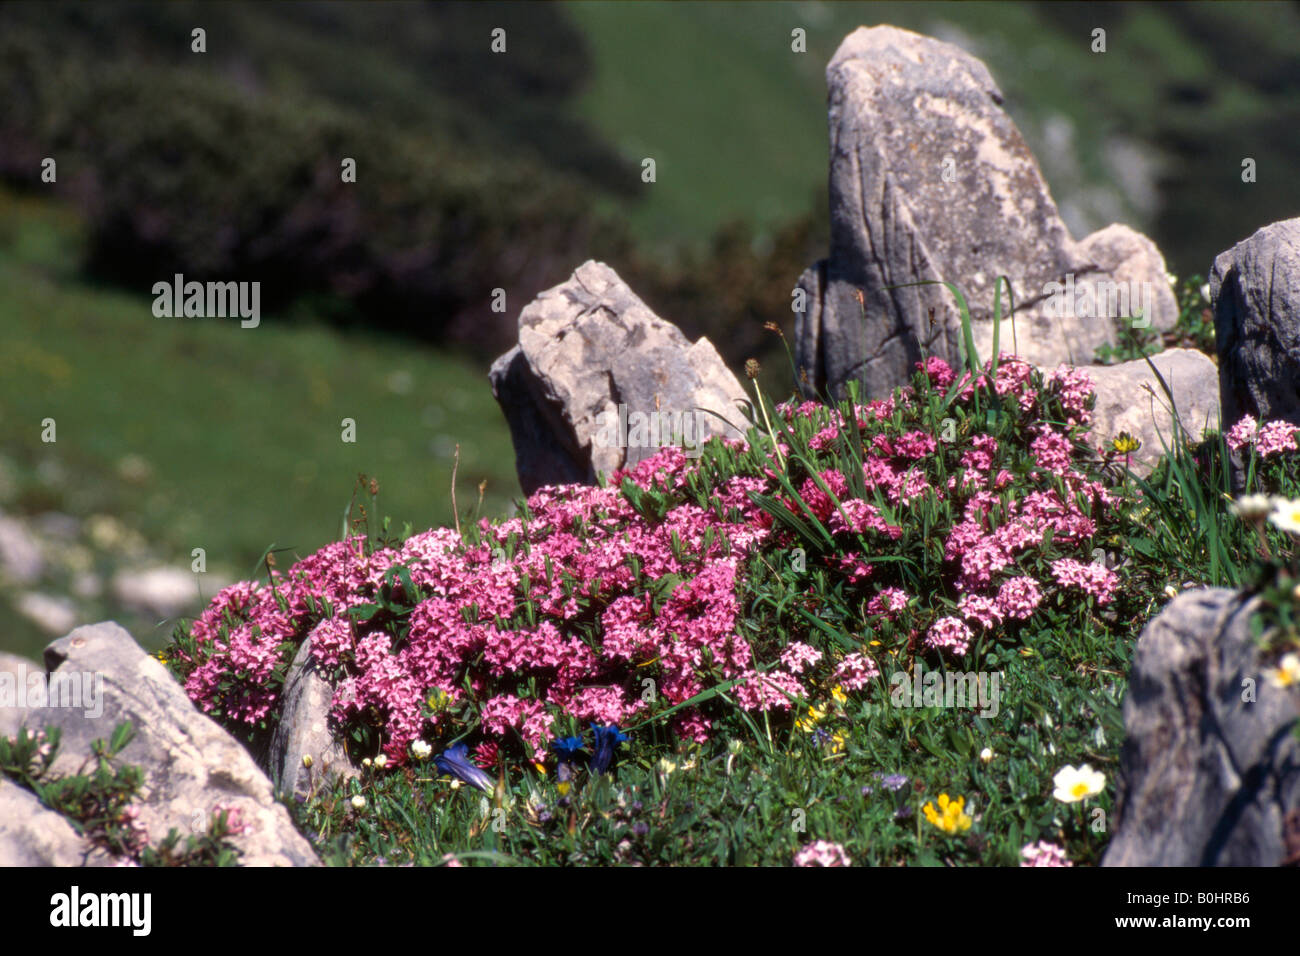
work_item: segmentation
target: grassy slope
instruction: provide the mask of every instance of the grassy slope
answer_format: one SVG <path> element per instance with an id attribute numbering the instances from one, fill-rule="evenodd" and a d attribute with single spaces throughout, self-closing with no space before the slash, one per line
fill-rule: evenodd
<path id="1" fill-rule="evenodd" d="M 341 335 L 319 328 L 287 328 L 266 317 L 256 330 L 217 320 L 154 318 L 151 296 L 93 287 L 75 278 L 76 221 L 41 201 L 0 197 L 0 359 L 0 454 L 16 472 L 4 510 L 114 514 L 161 548 L 164 560 L 185 567 L 192 547 L 205 547 L 210 568 L 242 577 L 270 543 L 306 554 L 338 536 L 341 516 L 359 472 L 380 478 L 382 511 L 419 528 L 452 523 L 449 489 L 454 445 L 461 445 L 458 493 L 462 514 L 477 502 L 477 484 L 488 481 L 484 511 L 500 515 L 519 492 L 508 433 L 481 368 L 456 356 L 382 339 Z M 134 483 L 119 476 L 119 463 L 128 455 L 140 455 L 152 469 L 152 477 Z M 14 646 L 5 635 L 32 631 L 0 616 L 0 646 Z M 48 416 L 57 421 L 57 443 L 42 444 L 40 422 Z M 340 421 L 346 416 L 357 420 L 357 443 L 342 443 Z M 409 376 L 409 394 L 395 392 L 394 372 Z"/>

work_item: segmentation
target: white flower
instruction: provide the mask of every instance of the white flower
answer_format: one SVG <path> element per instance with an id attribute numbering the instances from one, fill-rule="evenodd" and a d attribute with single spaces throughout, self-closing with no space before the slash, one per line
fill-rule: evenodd
<path id="1" fill-rule="evenodd" d="M 1279 667 L 1268 674 L 1270 683 L 1275 687 L 1284 688 L 1300 684 L 1300 654 L 1292 652 L 1283 656 L 1279 662 Z"/>
<path id="2" fill-rule="evenodd" d="M 670 775 L 678 769 L 676 764 L 666 758 L 661 758 L 658 762 L 656 768 L 659 773 L 664 776 Z"/>
<path id="3" fill-rule="evenodd" d="M 371 758 L 367 757 L 362 759 L 362 763 L 363 767 L 369 767 L 373 764 Z"/>
<path id="4" fill-rule="evenodd" d="M 1067 765 L 1057 772 L 1053 779 L 1055 790 L 1053 795 L 1057 800 L 1068 803 L 1073 803 L 1101 793 L 1106 783 L 1105 775 L 1092 769 L 1087 763 L 1077 768 Z"/>
<path id="5" fill-rule="evenodd" d="M 1269 517 L 1270 521 L 1280 529 L 1300 536 L 1300 499 L 1290 500 L 1278 497 L 1273 499 L 1273 510 Z"/>
<path id="6" fill-rule="evenodd" d="M 354 809 L 359 810 L 363 809 L 366 805 L 366 798 L 362 795 L 358 794 L 353 796 L 351 799 L 351 804 Z"/>
<path id="7" fill-rule="evenodd" d="M 386 755 L 381 754 L 374 758 L 373 764 L 376 768 L 383 769 L 386 765 L 388 761 Z"/>
<path id="8" fill-rule="evenodd" d="M 413 756 L 418 760 L 423 760 L 428 758 L 432 752 L 432 746 L 422 739 L 418 739 L 412 743 L 411 748 Z"/>
<path id="9" fill-rule="evenodd" d="M 1232 514 L 1245 520 L 1261 520 L 1267 517 L 1273 509 L 1275 500 L 1265 495 L 1257 494 L 1251 494 L 1238 499 L 1230 504 L 1229 509 Z"/>
<path id="10" fill-rule="evenodd" d="M 994 751 L 988 747 L 982 749 L 979 755 L 980 760 L 986 764 L 992 761 L 996 756 Z"/>
<path id="11" fill-rule="evenodd" d="M 1171 273 L 1166 273 L 1166 278 L 1169 284 L 1176 287 L 1178 283 L 1178 278 L 1175 274 Z"/>
<path id="12" fill-rule="evenodd" d="M 1178 597 L 1178 589 L 1172 585 L 1166 585 L 1164 589 L 1164 594 L 1172 599 Z"/>
<path id="13" fill-rule="evenodd" d="M 1201 286 L 1200 291 L 1203 300 L 1208 303 L 1211 301 L 1210 288 L 1209 283 L 1206 283 Z"/>

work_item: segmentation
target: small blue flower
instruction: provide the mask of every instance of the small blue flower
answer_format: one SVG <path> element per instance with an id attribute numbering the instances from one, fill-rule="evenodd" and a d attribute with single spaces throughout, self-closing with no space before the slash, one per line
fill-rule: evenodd
<path id="1" fill-rule="evenodd" d="M 470 762 L 467 756 L 467 744 L 460 743 L 450 747 L 435 759 L 435 764 L 441 773 L 453 776 L 464 782 L 485 792 L 492 793 L 495 785 L 492 777 L 480 768 Z"/>
<path id="2" fill-rule="evenodd" d="M 582 750 L 583 744 L 581 738 L 576 736 L 569 736 L 552 741 L 552 748 L 558 763 L 565 763 L 579 761 L 585 756 Z"/>
<path id="3" fill-rule="evenodd" d="M 589 762 L 589 768 L 593 774 L 602 774 L 608 769 L 614 758 L 618 744 L 630 740 L 628 736 L 620 731 L 617 724 L 605 726 L 592 723 L 591 725 L 595 739 L 593 754 Z"/>

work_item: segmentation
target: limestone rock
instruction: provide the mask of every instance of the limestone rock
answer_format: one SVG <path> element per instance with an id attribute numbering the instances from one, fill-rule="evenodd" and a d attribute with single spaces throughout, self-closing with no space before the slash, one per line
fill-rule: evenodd
<path id="1" fill-rule="evenodd" d="M 0 652 L 0 686 L 10 681 L 15 698 L 12 706 L 0 700 L 0 737 L 11 737 L 15 735 L 22 723 L 26 710 L 24 703 L 26 696 L 25 690 L 30 675 L 35 674 L 44 676 L 44 668 L 40 665 L 16 655 Z"/>
<path id="2" fill-rule="evenodd" d="M 320 674 L 311 652 L 311 638 L 301 646 L 286 676 L 281 699 L 281 718 L 270 743 L 268 762 L 270 773 L 280 792 L 302 797 L 332 779 L 355 776 L 357 772 L 340 743 L 336 741 L 330 729 L 329 715 L 334 689 Z M 303 756 L 311 756 L 311 768 L 304 765 Z"/>
<path id="3" fill-rule="evenodd" d="M 1094 366 L 1086 369 L 1096 385 L 1096 399 L 1090 435 L 1093 446 L 1108 446 L 1113 438 L 1123 431 L 1140 440 L 1142 446 L 1130 458 L 1130 468 L 1144 476 L 1148 475 L 1168 447 L 1172 449 L 1174 442 L 1173 418 L 1168 397 L 1146 361 L 1139 359 L 1110 366 Z M 1179 418 L 1191 441 L 1199 441 L 1206 430 L 1219 428 L 1218 370 L 1209 357 L 1194 349 L 1168 349 L 1149 358 L 1172 391 Z"/>
<path id="4" fill-rule="evenodd" d="M 1291 732 L 1300 711 L 1300 692 L 1272 686 L 1261 673 L 1262 664 L 1248 625 L 1256 604 L 1227 589 L 1204 589 L 1181 594 L 1144 629 L 1135 651 L 1124 709 L 1126 733 L 1113 835 L 1102 862 L 1108 866 L 1274 866 L 1300 858 L 1300 744 Z M 1243 702 L 1247 679 L 1253 683 L 1256 700 Z"/>
<path id="5" fill-rule="evenodd" d="M 75 773 L 89 752 L 92 740 L 109 737 L 117 723 L 130 721 L 137 734 L 118 757 L 143 769 L 144 779 L 139 818 L 148 831 L 151 844 L 165 837 L 171 827 L 189 835 L 198 822 L 201 830 L 218 807 L 238 809 L 250 832 L 232 839 L 243 850 L 243 865 L 316 865 L 318 861 L 309 843 L 295 828 L 286 809 L 274 799 L 271 784 L 241 744 L 207 716 L 199 712 L 161 664 L 144 652 L 125 630 L 110 622 L 81 627 L 49 645 L 45 652 L 46 671 L 53 677 L 86 677 L 79 706 L 49 706 L 29 711 L 23 721 L 30 732 L 52 725 L 61 729 L 61 746 L 51 771 L 57 774 Z"/>
<path id="6" fill-rule="evenodd" d="M 994 285 L 1001 274 L 1010 279 L 1016 307 L 1014 321 L 1004 285 L 999 347 L 1038 365 L 1089 364 L 1097 347 L 1114 339 L 1114 320 L 1142 311 L 1158 329 L 1172 326 L 1177 310 L 1158 249 L 1126 227 L 1112 226 L 1077 244 L 1069 235 L 1036 162 L 1002 105 L 1002 95 L 985 65 L 956 46 L 893 27 L 859 28 L 845 39 L 826 68 L 829 92 L 831 248 L 829 258 L 807 270 L 799 282 L 807 298 L 796 320 L 796 362 L 805 394 L 842 394 L 848 379 L 860 379 L 866 397 L 878 397 L 908 380 L 923 351 L 957 363 L 962 333 L 954 297 L 941 285 L 908 286 L 923 281 L 951 282 L 960 289 L 970 310 L 976 349 L 985 360 L 993 350 Z"/>
<path id="7" fill-rule="evenodd" d="M 0 868 L 42 866 L 73 867 L 87 865 L 105 865 L 108 861 L 105 854 L 90 849 L 69 822 L 59 814 L 45 807 L 35 795 L 5 778 L 0 776 Z"/>
<path id="8" fill-rule="evenodd" d="M 739 438 L 748 426 L 741 409 L 747 396 L 706 338 L 691 344 L 676 326 L 654 314 L 606 264 L 588 260 L 566 282 L 542 293 L 519 314 L 519 345 L 496 360 L 490 372 L 493 391 L 510 424 L 521 485 L 527 494 L 546 484 L 594 483 L 598 473 L 608 474 L 650 456 L 672 441 L 667 431 L 680 431 L 689 449 L 715 434 Z M 635 432 L 638 422 L 648 423 L 653 416 L 656 431 Z"/>
<path id="9" fill-rule="evenodd" d="M 1281 419 L 1300 426 L 1300 217 L 1268 225 L 1216 258 L 1209 282 L 1215 318 L 1224 427 L 1229 428 L 1247 414 L 1261 422 Z"/>

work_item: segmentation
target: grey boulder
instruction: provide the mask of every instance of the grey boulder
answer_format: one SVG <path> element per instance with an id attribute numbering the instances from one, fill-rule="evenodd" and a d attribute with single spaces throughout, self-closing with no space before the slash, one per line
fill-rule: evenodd
<path id="1" fill-rule="evenodd" d="M 1228 589 L 1204 589 L 1181 594 L 1145 627 L 1136 647 L 1123 711 L 1126 730 L 1113 836 L 1102 860 L 1105 866 L 1269 866 L 1300 862 L 1300 747 L 1292 731 L 1300 710 L 1300 691 L 1271 685 L 1261 672 L 1264 666 L 1250 632 L 1250 618 L 1257 604 Z"/>
<path id="2" fill-rule="evenodd" d="M 1094 366 L 1086 369 L 1095 384 L 1096 398 L 1091 430 L 1092 443 L 1104 449 L 1123 431 L 1142 442 L 1140 448 L 1130 456 L 1130 468 L 1144 477 L 1150 474 L 1167 447 L 1172 450 L 1174 443 L 1174 407 L 1190 442 L 1200 441 L 1207 429 L 1219 428 L 1218 370 L 1212 360 L 1203 353 L 1192 349 L 1170 349 L 1150 357 L 1151 364 L 1158 370 L 1174 397 L 1173 408 L 1159 380 L 1146 360 L 1140 359 L 1109 366 Z"/>
<path id="3" fill-rule="evenodd" d="M 287 673 L 281 699 L 281 719 L 273 735 L 269 750 L 268 763 L 272 778 L 280 792 L 297 798 L 309 796 L 313 790 L 335 779 L 352 777 L 358 775 L 342 745 L 335 738 L 329 725 L 334 688 L 321 674 L 312 654 L 310 637 L 301 646 Z M 310 758 L 310 767 L 303 759 Z"/>
<path id="4" fill-rule="evenodd" d="M 52 726 L 61 730 L 61 745 L 51 771 L 59 775 L 75 774 L 90 751 L 92 740 L 109 738 L 118 723 L 129 720 L 137 734 L 118 756 L 123 762 L 140 766 L 145 775 L 138 815 L 154 844 L 175 827 L 183 835 L 202 831 L 218 808 L 237 809 L 249 832 L 231 839 L 242 851 L 241 864 L 251 866 L 317 865 L 318 861 L 309 843 L 295 828 L 286 808 L 276 801 L 270 781 L 241 744 L 207 716 L 199 712 L 164 667 L 142 649 L 126 631 L 112 622 L 79 627 L 46 648 L 46 672 L 80 691 L 79 701 L 67 696 L 25 714 L 24 725 L 31 733 Z"/>
<path id="5" fill-rule="evenodd" d="M 19 656 L 0 651 L 0 736 L 11 737 L 16 734 L 21 725 L 27 709 L 26 704 L 27 697 L 26 689 L 32 674 L 44 676 L 44 668 L 40 665 Z M 10 691 L 13 695 L 13 701 L 7 699 Z"/>
<path id="6" fill-rule="evenodd" d="M 1224 427 L 1229 428 L 1247 414 L 1260 421 L 1283 420 L 1300 426 L 1300 218 L 1270 224 L 1216 258 L 1209 282 L 1215 319 Z"/>
<path id="7" fill-rule="evenodd" d="M 710 436 L 740 437 L 749 426 L 741 408 L 747 401 L 745 391 L 706 338 L 691 344 L 676 326 L 653 313 L 608 265 L 590 260 L 578 268 L 568 281 L 545 291 L 520 312 L 518 345 L 497 359 L 489 372 L 493 391 L 510 425 L 521 486 L 528 494 L 547 484 L 594 483 L 597 477 L 649 457 L 679 434 L 688 450 Z M 655 431 L 637 429 L 638 422 L 648 424 L 653 416 Z"/>
<path id="8" fill-rule="evenodd" d="M 1175 323 L 1176 306 L 1160 253 L 1151 242 L 1125 226 L 1111 226 L 1077 244 L 1070 237 L 1037 164 L 1012 120 L 1002 109 L 1003 96 L 984 64 L 954 45 L 889 26 L 858 29 L 843 41 L 826 69 L 829 94 L 831 247 L 829 257 L 803 273 L 796 298 L 796 361 L 805 395 L 843 395 L 847 381 L 858 378 L 867 397 L 878 397 L 907 381 L 923 353 L 957 361 L 962 337 L 955 298 L 942 286 L 909 283 L 950 281 L 962 291 L 971 313 L 974 345 L 983 360 L 993 353 L 994 283 L 1003 274 L 1011 281 L 1015 304 L 1014 324 L 1004 285 L 998 347 L 1039 365 L 1090 364 L 1096 348 L 1114 338 L 1114 321 L 1142 312 L 1153 327 L 1164 329 Z"/>
<path id="9" fill-rule="evenodd" d="M 110 860 L 102 851 L 88 846 L 68 821 L 59 814 L 43 805 L 35 794 L 0 776 L 0 867 L 72 867 L 90 865 L 110 865 Z"/>

